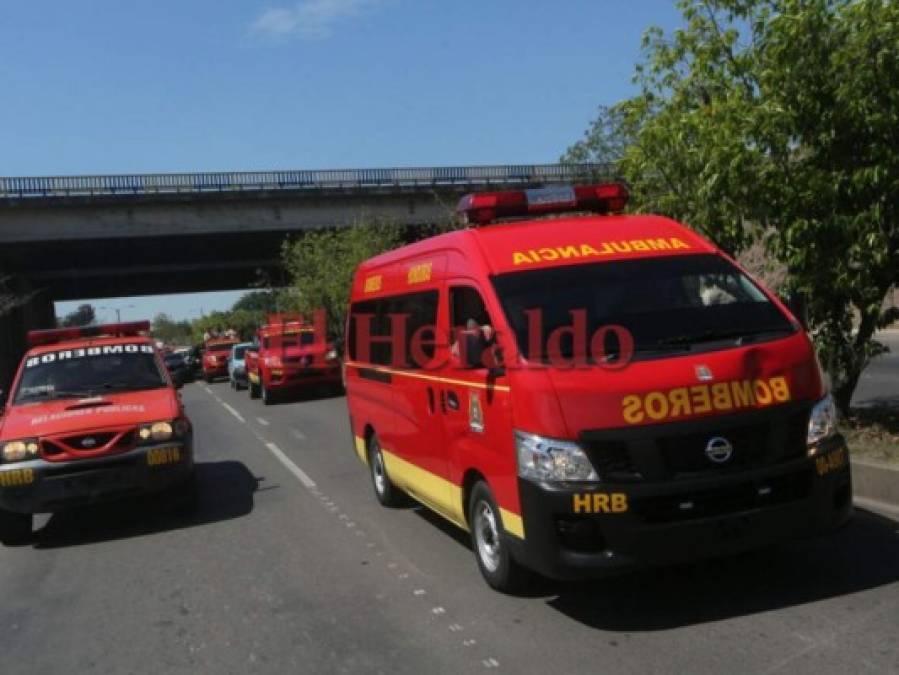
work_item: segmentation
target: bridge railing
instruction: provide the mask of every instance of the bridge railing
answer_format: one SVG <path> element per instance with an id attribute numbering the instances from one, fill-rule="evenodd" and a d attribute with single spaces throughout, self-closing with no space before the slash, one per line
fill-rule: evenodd
<path id="1" fill-rule="evenodd" d="M 615 166 L 611 164 L 540 164 L 526 165 L 390 168 L 245 172 L 223 172 L 74 176 L 0 177 L 0 198 L 84 195 L 106 195 L 217 192 L 251 190 L 283 190 L 343 188 L 412 187 L 432 185 L 478 185 L 532 183 L 564 183 L 611 178 L 615 176 Z"/>

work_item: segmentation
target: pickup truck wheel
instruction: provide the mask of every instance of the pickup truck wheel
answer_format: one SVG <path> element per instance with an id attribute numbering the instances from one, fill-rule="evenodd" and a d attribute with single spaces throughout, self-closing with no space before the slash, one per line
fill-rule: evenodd
<path id="1" fill-rule="evenodd" d="M 395 507 L 402 506 L 405 502 L 405 496 L 392 482 L 387 474 L 383 456 L 378 438 L 373 433 L 368 444 L 368 455 L 370 471 L 375 495 L 381 505 L 387 507 Z"/>
<path id="2" fill-rule="evenodd" d="M 262 400 L 264 405 L 271 405 L 274 401 L 274 394 L 269 388 L 265 386 L 264 381 L 261 385 L 261 394 Z"/>
<path id="3" fill-rule="evenodd" d="M 521 589 L 528 577 L 528 573 L 512 557 L 506 542 L 499 509 L 487 484 L 481 480 L 473 487 L 469 503 L 469 523 L 473 548 L 479 569 L 490 587 L 504 593 L 513 593 Z"/>
<path id="4" fill-rule="evenodd" d="M 0 510 L 0 543 L 7 545 L 26 543 L 32 534 L 32 514 L 23 514 Z"/>

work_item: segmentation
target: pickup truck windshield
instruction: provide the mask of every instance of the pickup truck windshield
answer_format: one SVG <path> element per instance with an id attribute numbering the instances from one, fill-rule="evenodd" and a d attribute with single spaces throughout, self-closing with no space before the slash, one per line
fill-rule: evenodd
<path id="1" fill-rule="evenodd" d="M 14 399 L 16 404 L 43 400 L 65 398 L 79 398 L 108 393 L 166 387 L 167 383 L 153 354 L 144 352 L 78 356 L 83 350 L 68 350 L 57 353 L 49 352 L 53 357 L 26 359 L 22 377 Z"/>
<path id="2" fill-rule="evenodd" d="M 493 283 L 522 353 L 529 359 L 547 361 L 548 339 L 554 329 L 572 325 L 572 312 L 583 310 L 586 314 L 587 341 L 601 327 L 614 324 L 626 327 L 634 339 L 634 360 L 661 358 L 677 353 L 710 351 L 787 336 L 796 330 L 792 324 L 749 278 L 725 260 L 715 255 L 696 255 L 611 262 L 508 273 L 494 277 Z M 607 333 L 605 350 L 608 360 L 615 360 L 618 348 L 614 333 Z M 572 335 L 566 334 L 560 343 L 560 355 L 569 359 L 574 352 Z M 542 330 L 538 340 L 529 340 L 529 331 L 536 315 L 541 318 Z M 534 354 L 536 344 L 541 353 Z"/>

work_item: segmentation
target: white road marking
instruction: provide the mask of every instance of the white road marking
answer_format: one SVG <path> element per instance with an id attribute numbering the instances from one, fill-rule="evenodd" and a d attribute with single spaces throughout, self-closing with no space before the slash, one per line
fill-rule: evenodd
<path id="1" fill-rule="evenodd" d="M 212 390 L 210 387 L 206 386 L 204 386 L 204 390 L 208 393 L 212 395 L 214 395 Z"/>
<path id="2" fill-rule="evenodd" d="M 222 402 L 223 407 L 227 410 L 240 422 L 245 424 L 246 420 L 243 417 L 237 410 L 227 403 Z"/>
<path id="3" fill-rule="evenodd" d="M 424 589 L 415 589 L 412 593 L 416 596 L 422 596 L 426 594 L 426 590 Z"/>
<path id="4" fill-rule="evenodd" d="M 308 489 L 316 487 L 316 483 L 298 466 L 284 454 L 282 450 L 274 443 L 268 442 L 265 445 L 285 467 Z"/>
<path id="5" fill-rule="evenodd" d="M 265 419 L 257 416 L 256 420 L 260 425 L 265 426 L 269 426 L 270 423 Z"/>
<path id="6" fill-rule="evenodd" d="M 482 662 L 485 668 L 498 668 L 500 664 L 495 658 L 490 657 L 490 658 L 483 660 Z"/>
<path id="7" fill-rule="evenodd" d="M 431 612 L 435 615 L 440 615 L 445 614 L 446 611 L 444 607 L 438 606 L 433 608 L 432 608 Z"/>
<path id="8" fill-rule="evenodd" d="M 293 437 L 300 441 L 304 441 L 308 440 L 306 435 L 300 431 L 294 428 L 291 428 L 291 433 Z"/>

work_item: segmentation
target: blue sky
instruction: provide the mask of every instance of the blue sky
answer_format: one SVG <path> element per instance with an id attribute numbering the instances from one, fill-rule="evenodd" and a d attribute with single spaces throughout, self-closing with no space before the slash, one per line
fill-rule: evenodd
<path id="1" fill-rule="evenodd" d="M 160 0 L 153 2 L 35 0 L 5 4 L 0 25 L 0 78 L 4 93 L 0 116 L 0 175 L 26 175 L 514 163 L 554 161 L 586 128 L 599 104 L 614 102 L 632 92 L 630 80 L 644 30 L 653 23 L 669 30 L 680 22 L 672 0 L 515 1 L 347 0 L 256 1 Z M 166 299 L 165 308 L 178 316 L 201 304 L 196 298 Z M 152 314 L 155 300 L 128 300 Z"/>

